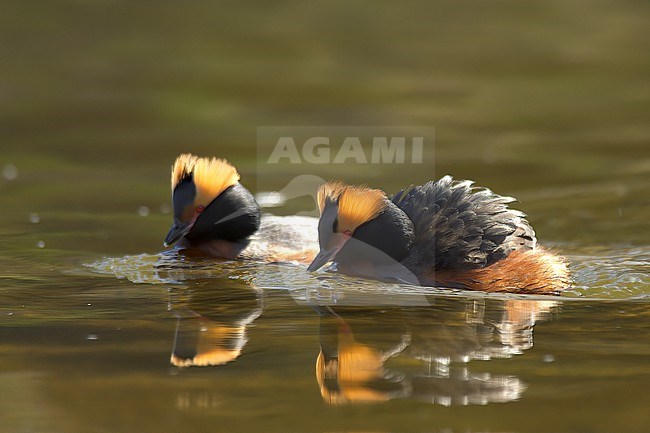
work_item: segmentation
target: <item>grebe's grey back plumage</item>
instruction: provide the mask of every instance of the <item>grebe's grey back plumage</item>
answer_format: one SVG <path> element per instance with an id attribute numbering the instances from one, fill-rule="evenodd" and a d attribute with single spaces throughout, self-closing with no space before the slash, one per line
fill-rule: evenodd
<path id="1" fill-rule="evenodd" d="M 438 269 L 475 269 L 482 268 L 506 257 L 513 251 L 534 249 L 536 244 L 535 232 L 525 219 L 525 214 L 517 210 L 509 208 L 508 204 L 517 200 L 511 197 L 500 196 L 485 188 L 472 188 L 472 181 L 455 181 L 448 175 L 436 181 L 432 181 L 420 186 L 411 186 L 393 195 L 391 199 L 409 218 L 413 222 L 415 229 L 415 237 L 412 249 L 405 263 L 409 268 L 416 270 L 423 267 Z"/>

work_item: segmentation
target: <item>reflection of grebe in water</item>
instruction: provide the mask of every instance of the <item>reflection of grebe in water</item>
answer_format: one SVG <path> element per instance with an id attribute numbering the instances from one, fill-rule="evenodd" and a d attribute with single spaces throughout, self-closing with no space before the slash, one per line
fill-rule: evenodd
<path id="1" fill-rule="evenodd" d="M 173 365 L 179 367 L 221 365 L 238 359 L 247 341 L 246 327 L 260 316 L 263 309 L 261 293 L 241 280 L 218 279 L 191 286 L 192 290 L 185 288 L 170 292 L 170 309 L 178 319 L 171 359 Z M 220 288 L 216 294 L 213 290 L 215 285 Z"/>
<path id="2" fill-rule="evenodd" d="M 389 343 L 390 347 L 382 348 L 357 342 L 350 326 L 341 317 L 328 307 L 322 307 L 317 309 L 321 315 L 320 324 L 320 350 L 316 363 L 316 376 L 323 397 L 329 404 L 338 404 L 350 401 L 364 402 L 383 401 L 402 396 L 406 393 L 401 378 L 393 376 L 382 367 L 387 360 L 403 351 L 410 343 L 410 336 L 407 332 L 399 333 L 399 341 Z"/>
<path id="3" fill-rule="evenodd" d="M 509 357 L 532 347 L 532 330 L 535 322 L 547 318 L 556 303 L 552 301 L 506 300 L 486 300 L 461 303 L 456 299 L 436 298 L 436 305 L 429 308 L 397 309 L 350 307 L 316 307 L 321 316 L 320 335 L 320 351 L 316 363 L 316 377 L 324 400 L 331 404 L 366 403 L 402 398 L 411 398 L 444 405 L 485 404 L 491 402 L 508 402 L 519 398 L 527 386 L 516 376 L 492 376 L 488 373 L 475 373 L 470 370 L 470 361 Z M 387 326 L 378 330 L 377 323 L 383 323 Z M 390 327 L 397 322 L 403 325 Z"/>

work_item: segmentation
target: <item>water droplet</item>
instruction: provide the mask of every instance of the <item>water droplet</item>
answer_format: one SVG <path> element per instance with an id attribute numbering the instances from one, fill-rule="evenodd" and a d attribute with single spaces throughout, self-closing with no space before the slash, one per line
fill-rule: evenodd
<path id="1" fill-rule="evenodd" d="M 146 206 L 140 206 L 138 209 L 138 213 L 141 217 L 145 217 L 149 216 L 150 212 L 150 209 Z"/>
<path id="2" fill-rule="evenodd" d="M 87 306 L 92 306 L 92 303 L 87 303 Z"/>
<path id="3" fill-rule="evenodd" d="M 160 211 L 161 213 L 166 215 L 171 213 L 171 209 L 169 205 L 170 204 L 164 203 L 160 205 Z"/>
<path id="4" fill-rule="evenodd" d="M 12 164 L 5 164 L 2 171 L 4 179 L 11 181 L 15 180 L 18 176 L 18 170 L 16 166 Z"/>
<path id="5" fill-rule="evenodd" d="M 34 224 L 38 224 L 40 221 L 40 216 L 36 213 L 31 213 L 29 217 L 29 221 Z"/>
<path id="6" fill-rule="evenodd" d="M 97 334 L 89 334 L 86 336 L 86 340 L 93 341 L 98 340 L 98 338 L 99 338 Z"/>
<path id="7" fill-rule="evenodd" d="M 37 247 L 40 248 L 45 248 L 45 242 L 43 240 L 39 240 L 37 243 Z"/>
<path id="8" fill-rule="evenodd" d="M 551 363 L 555 361 L 555 357 L 551 354 L 545 354 L 542 359 L 544 363 Z"/>

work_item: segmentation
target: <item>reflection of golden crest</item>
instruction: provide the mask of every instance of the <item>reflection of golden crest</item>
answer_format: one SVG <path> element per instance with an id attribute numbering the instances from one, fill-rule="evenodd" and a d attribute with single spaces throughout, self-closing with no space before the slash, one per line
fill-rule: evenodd
<path id="1" fill-rule="evenodd" d="M 408 346 L 410 339 L 408 335 L 401 336 L 400 340 L 395 346 L 384 351 L 370 345 L 357 342 L 349 325 L 334 313 L 327 317 L 321 318 L 321 335 L 323 343 L 316 361 L 316 376 L 323 399 L 329 404 L 366 403 L 386 401 L 403 394 L 402 384 L 395 380 L 384 370 L 384 363 Z M 333 335 L 324 335 L 331 331 Z"/>
<path id="2" fill-rule="evenodd" d="M 374 390 L 364 384 L 382 379 L 383 365 L 384 361 L 380 352 L 369 346 L 357 342 L 349 331 L 343 332 L 339 340 L 338 357 L 326 360 L 322 348 L 316 362 L 316 374 L 322 397 L 330 404 L 340 404 L 348 402 L 363 402 L 384 401 L 390 398 L 385 392 Z M 332 383 L 336 384 L 335 389 L 328 387 Z"/>
<path id="3" fill-rule="evenodd" d="M 192 291 L 184 291 L 173 293 L 170 302 L 170 308 L 178 318 L 173 349 L 170 360 L 172 365 L 179 367 L 222 365 L 237 360 L 247 342 L 246 327 L 261 315 L 262 309 L 260 293 L 246 283 L 239 280 L 227 280 L 220 288 L 218 294 L 209 289 L 215 284 L 213 280 L 203 289 L 199 283 Z"/>
<path id="4" fill-rule="evenodd" d="M 433 306 L 408 309 L 382 309 L 377 321 L 371 320 L 379 310 L 356 308 L 352 314 L 326 307 L 320 311 L 330 311 L 321 316 L 321 349 L 316 361 L 316 377 L 323 400 L 329 404 L 369 403 L 407 397 L 443 405 L 462 404 L 482 404 L 517 400 L 527 387 L 518 377 L 471 372 L 468 363 L 474 359 L 506 358 L 533 347 L 532 330 L 536 321 L 545 319 L 556 305 L 554 301 L 485 299 L 481 300 L 436 298 Z M 359 342 L 352 332 L 352 327 L 358 335 L 371 336 L 381 323 L 403 323 L 391 330 L 383 328 L 376 338 L 383 337 L 382 341 L 401 341 L 392 349 L 382 351 L 375 343 Z M 385 363 L 390 358 L 395 358 L 387 369 Z M 338 326 L 331 326 L 334 320 Z"/>
<path id="5" fill-rule="evenodd" d="M 177 328 L 175 345 L 171 357 L 171 363 L 177 367 L 223 365 L 234 360 L 241 354 L 242 349 L 247 342 L 245 325 L 233 326 L 217 323 L 200 317 L 196 319 L 188 318 L 180 320 Z M 191 347 L 186 347 L 188 341 L 192 343 Z M 191 325 L 190 322 L 198 322 Z M 189 333 L 196 335 L 185 335 Z"/>

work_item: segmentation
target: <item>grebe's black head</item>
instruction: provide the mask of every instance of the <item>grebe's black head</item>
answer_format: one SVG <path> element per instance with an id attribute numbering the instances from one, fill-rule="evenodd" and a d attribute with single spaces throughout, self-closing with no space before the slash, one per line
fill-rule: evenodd
<path id="1" fill-rule="evenodd" d="M 353 267 L 365 262 L 377 267 L 387 269 L 405 259 L 413 242 L 414 236 L 413 224 L 404 213 L 391 202 L 382 191 L 363 187 L 348 186 L 338 182 L 328 182 L 319 188 L 318 199 L 321 216 L 319 222 L 319 237 L 320 251 L 308 268 L 309 272 L 316 270 L 333 260 L 340 265 Z"/>
<path id="2" fill-rule="evenodd" d="M 239 175 L 234 167 L 225 160 L 213 158 L 200 158 L 190 154 L 181 154 L 172 167 L 172 197 L 174 213 L 174 223 L 166 237 L 164 245 L 169 247 L 184 237 L 192 241 L 206 241 L 214 239 L 221 239 L 233 242 L 245 239 L 259 228 L 261 212 L 251 193 L 239 184 Z"/>

